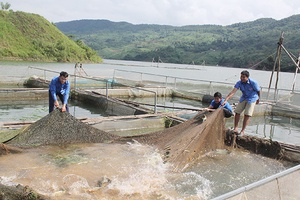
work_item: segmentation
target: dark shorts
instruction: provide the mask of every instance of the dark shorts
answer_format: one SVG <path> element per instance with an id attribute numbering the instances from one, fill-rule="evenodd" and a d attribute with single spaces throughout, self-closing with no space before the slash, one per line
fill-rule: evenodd
<path id="1" fill-rule="evenodd" d="M 223 108 L 224 113 L 224 117 L 229 118 L 234 115 L 233 112 L 225 108 Z"/>
<path id="2" fill-rule="evenodd" d="M 54 100 L 52 97 L 51 93 L 50 92 L 49 90 L 49 113 L 53 111 L 55 107 L 54 104 L 55 101 Z M 55 94 L 58 96 L 61 101 L 61 102 L 65 102 L 64 101 L 65 96 L 59 93 Z M 66 106 L 66 111 L 69 112 L 69 109 L 67 103 Z"/>

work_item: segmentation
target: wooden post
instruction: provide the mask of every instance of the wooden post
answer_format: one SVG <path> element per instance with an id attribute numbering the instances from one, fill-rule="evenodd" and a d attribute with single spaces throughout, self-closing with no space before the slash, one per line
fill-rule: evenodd
<path id="1" fill-rule="evenodd" d="M 292 92 L 294 92 L 296 79 L 297 74 L 300 67 L 300 52 L 299 54 L 297 64 L 296 70 L 295 71 L 294 78 L 292 86 Z"/>
<path id="2" fill-rule="evenodd" d="M 268 90 L 267 99 L 269 98 L 270 89 L 272 84 L 272 81 L 275 69 L 276 69 L 276 65 L 280 66 L 280 61 L 282 47 L 283 39 L 283 33 L 285 32 L 282 32 L 278 42 L 277 45 L 278 43 L 277 49 L 276 56 L 273 68 L 270 79 Z M 277 70 L 277 78 L 276 85 L 274 93 L 274 99 L 275 97 L 277 86 L 278 79 L 279 73 L 279 71 L 280 67 L 278 67 Z"/>
<path id="3" fill-rule="evenodd" d="M 281 38 L 280 45 L 280 49 L 277 62 L 278 62 L 277 69 L 277 73 L 275 85 L 274 98 L 276 101 L 276 92 L 278 95 L 278 90 L 277 86 L 278 88 L 279 73 L 281 69 L 281 58 L 282 50 L 283 36 Z"/>
<path id="4" fill-rule="evenodd" d="M 286 53 L 293 62 L 295 64 L 296 68 L 293 81 L 292 88 L 292 92 L 294 92 L 295 88 L 296 77 L 299 69 L 300 67 L 300 53 L 297 62 L 294 59 L 291 54 L 287 51 L 283 45 L 283 33 L 282 31 L 278 44 L 276 58 L 273 69 L 270 79 L 268 91 L 267 100 L 269 97 L 269 93 L 271 86 L 272 82 L 272 78 L 275 70 L 276 68 L 276 63 L 278 67 L 277 70 L 277 77 L 275 85 L 275 89 L 274 98 L 277 91 L 277 87 L 279 76 L 280 69 L 281 57 L 281 53 L 283 49 L 285 53 Z"/>

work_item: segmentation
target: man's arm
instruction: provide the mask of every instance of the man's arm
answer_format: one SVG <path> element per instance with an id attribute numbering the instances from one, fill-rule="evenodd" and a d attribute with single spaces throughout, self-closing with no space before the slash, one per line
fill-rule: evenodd
<path id="1" fill-rule="evenodd" d="M 258 91 L 257 94 L 258 94 L 258 98 L 256 102 L 256 104 L 259 104 L 260 100 L 261 91 Z"/>
<path id="2" fill-rule="evenodd" d="M 49 85 L 49 90 L 52 97 L 54 101 L 57 101 L 56 92 L 56 86 L 55 79 L 52 79 Z"/>
<path id="3" fill-rule="evenodd" d="M 238 89 L 239 88 L 233 88 L 233 89 L 227 96 L 222 104 L 223 107 L 229 99 L 233 96 L 234 96 L 234 95 Z"/>
<path id="4" fill-rule="evenodd" d="M 204 109 L 204 110 L 208 111 L 212 112 L 210 111 L 215 111 L 215 109 L 213 109 L 213 108 L 210 104 L 210 106 Z"/>
<path id="5" fill-rule="evenodd" d="M 65 93 L 64 100 L 62 107 L 62 112 L 65 112 L 66 110 L 66 106 L 68 102 L 70 90 L 70 82 L 69 81 L 65 84 L 67 84 L 66 87 Z"/>
<path id="6" fill-rule="evenodd" d="M 70 90 L 70 82 L 69 81 L 66 83 L 65 96 L 63 104 L 65 104 L 65 106 L 68 102 Z"/>
<path id="7" fill-rule="evenodd" d="M 50 83 L 49 85 L 49 89 L 50 93 L 51 96 L 54 101 L 54 105 L 55 107 L 59 107 L 59 103 L 57 99 L 56 92 L 56 78 L 53 78 Z"/>

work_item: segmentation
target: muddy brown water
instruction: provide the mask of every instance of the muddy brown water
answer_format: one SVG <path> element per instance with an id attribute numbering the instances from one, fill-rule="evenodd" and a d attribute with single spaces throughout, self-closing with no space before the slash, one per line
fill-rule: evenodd
<path id="1" fill-rule="evenodd" d="M 47 194 L 54 199 L 208 199 L 256 181 L 290 167 L 290 165 L 279 161 L 266 158 L 246 152 L 237 150 L 222 150 L 209 152 L 187 171 L 180 173 L 174 173 L 162 160 L 156 149 L 150 146 L 135 143 L 119 144 L 109 144 L 98 143 L 94 144 L 71 144 L 63 147 L 53 146 L 39 147 L 28 149 L 23 154 L 11 154 L 0 158 L 0 182 L 9 185 L 14 185 L 20 183 L 27 185 L 32 185 L 34 189 L 43 194 Z M 300 129 L 296 119 L 276 118 L 255 118 L 258 120 L 251 120 L 248 130 L 250 134 L 258 134 L 264 137 L 292 141 L 300 141 L 298 136 Z M 182 75 L 189 78 L 202 79 L 221 81 L 227 80 L 233 83 L 237 80 L 240 69 L 233 69 L 218 67 L 209 67 L 203 66 L 200 73 L 190 72 L 179 70 L 168 71 L 155 68 L 158 74 Z M 30 76 L 27 66 L 42 66 L 48 69 L 55 69 L 59 71 L 63 68 L 71 72 L 75 64 L 49 63 L 2 63 L 1 67 L 12 69 L 13 75 L 21 75 L 22 77 L 13 78 L 7 69 L 3 71 L 2 78 L 22 82 L 23 78 Z M 115 60 L 107 66 L 97 65 L 85 65 L 86 69 L 90 74 L 107 76 L 111 78 L 115 67 Z M 259 81 L 265 80 L 266 85 L 270 82 L 264 77 L 270 77 L 265 72 L 252 70 L 250 75 Z M 27 111 L 14 115 L 14 119 L 23 118 L 27 119 L 35 108 L 29 108 Z M 110 184 L 99 188 L 98 180 L 111 180 Z M 291 86 L 285 81 L 294 79 L 285 77 L 280 79 L 286 85 Z M 152 68 L 144 67 L 141 71 L 151 72 Z M 116 66 L 120 68 L 128 67 L 126 62 L 123 66 Z M 11 115 L 6 113 L 3 118 L 4 120 Z M 35 120 L 46 115 L 36 115 Z M 51 77 L 57 74 L 46 74 Z M 43 77 L 43 71 L 39 74 Z M 90 66 L 93 73 L 90 73 Z M 211 72 L 215 70 L 219 73 Z M 10 109 L 4 111 L 9 112 Z"/>
<path id="2" fill-rule="evenodd" d="M 54 199 L 209 199 L 242 186 L 248 184 L 286 169 L 286 166 L 278 161 L 242 151 L 237 150 L 231 151 L 213 151 L 209 152 L 198 161 L 196 165 L 184 172 L 179 173 L 172 170 L 172 167 L 165 163 L 157 150 L 151 146 L 136 143 L 118 144 L 107 144 L 99 143 L 97 144 L 77 144 L 67 145 L 63 147 L 53 146 L 46 146 L 28 149 L 21 154 L 12 154 L 0 157 L 0 182 L 7 185 L 13 185 L 17 184 L 28 185 L 41 194 L 46 195 Z M 99 188 L 99 181 L 102 181 L 103 185 Z M 109 180 L 107 185 L 104 180 Z"/>
<path id="3" fill-rule="evenodd" d="M 165 164 L 157 150 L 150 146 L 133 143 L 108 145 L 100 143 L 96 144 L 79 144 L 67 145 L 63 147 L 51 146 L 28 149 L 21 154 L 12 154 L 7 157 L 0 157 L 0 182 L 9 185 L 21 184 L 30 185 L 41 194 L 47 195 L 54 199 L 125 199 L 155 199 L 159 198 L 164 199 L 209 199 L 256 181 L 290 167 L 292 163 L 284 163 L 257 155 L 237 150 L 222 151 L 213 151 L 209 152 L 187 171 L 180 173 L 174 173 L 171 167 Z M 258 134 L 265 133 L 265 137 L 274 137 L 282 141 L 288 140 L 297 141 L 298 121 L 279 117 L 260 118 L 255 116 L 250 123 L 248 130 L 250 134 Z M 47 102 L 40 101 L 28 106 L 19 104 L 1 109 L 3 113 L 3 120 L 7 120 L 10 116 L 14 116 L 8 121 L 20 121 L 17 119 L 36 120 L 47 115 Z M 81 116 L 101 116 L 92 108 L 83 107 L 79 109 L 75 112 Z M 97 183 L 105 177 L 112 181 L 105 187 L 99 187 Z M 65 179 L 73 179 L 66 183 Z M 256 165 L 263 166 L 255 169 Z M 142 182 L 145 186 L 141 187 Z M 227 123 L 231 123 L 230 119 Z"/>
<path id="4" fill-rule="evenodd" d="M 269 159 L 242 151 L 230 149 L 215 149 L 204 153 L 191 166 L 180 172 L 175 172 L 173 162 L 165 162 L 161 149 L 155 146 L 132 141 L 123 144 L 111 143 L 68 144 L 55 146 L 45 145 L 34 147 L 37 138 L 26 137 L 26 145 L 30 144 L 32 148 L 26 148 L 22 154 L 11 154 L 0 157 L 0 183 L 7 185 L 14 185 L 19 184 L 28 185 L 41 194 L 56 199 L 159 199 L 208 199 L 286 169 L 290 166 L 275 160 Z M 40 127 L 42 136 L 53 141 L 58 140 L 42 131 L 43 127 Z M 82 128 L 77 131 L 71 132 L 83 138 Z M 47 130 L 49 122 L 41 120 Z M 264 167 L 253 170 L 258 164 Z M 75 140 L 69 135 L 68 141 Z M 165 145 L 170 139 L 165 138 Z M 55 131 L 50 133 L 55 136 Z M 159 137 L 154 137 L 156 142 Z M 36 128 L 33 134 L 38 132 Z M 80 142 L 88 142 L 84 139 Z M 60 127 L 64 124 L 59 122 Z M 114 136 L 109 139 L 115 140 Z"/>

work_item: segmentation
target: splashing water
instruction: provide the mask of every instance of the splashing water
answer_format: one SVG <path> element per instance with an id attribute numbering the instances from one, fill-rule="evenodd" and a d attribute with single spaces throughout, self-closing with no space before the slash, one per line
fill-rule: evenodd
<path id="1" fill-rule="evenodd" d="M 210 184 L 208 180 L 203 178 L 198 173 L 176 173 L 171 170 L 171 166 L 164 162 L 158 150 L 153 147 L 134 142 L 125 144 L 82 144 L 70 145 L 63 147 L 49 146 L 32 149 L 27 149 L 23 154 L 12 154 L 0 157 L 0 183 L 7 185 L 18 185 L 16 184 L 28 185 L 39 193 L 50 197 L 54 199 L 128 199 L 184 199 L 194 197 L 194 199 L 207 199 L 210 194 Z M 14 163 L 22 163 L 17 165 Z"/>
<path id="2" fill-rule="evenodd" d="M 62 147 L 56 146 L 42 146 L 32 149 L 26 149 L 22 154 L 11 154 L 0 157 L 0 183 L 7 185 L 27 185 L 39 193 L 50 197 L 57 200 L 74 199 L 128 199 L 132 200 L 149 199 L 174 199 L 178 200 L 209 199 L 254 182 L 265 177 L 279 172 L 285 169 L 282 163 L 278 161 L 247 152 L 235 150 L 231 152 L 226 150 L 221 150 L 209 152 L 202 157 L 198 159 L 197 164 L 183 172 L 174 172 L 170 163 L 165 163 L 162 158 L 158 150 L 151 146 L 135 142 L 124 144 L 106 144 L 102 143 L 67 145 Z M 258 165 L 262 167 L 257 168 Z"/>
<path id="3" fill-rule="evenodd" d="M 168 187 L 167 173 L 168 169 L 168 165 L 164 164 L 162 159 L 160 155 L 157 151 L 150 147 L 142 145 L 138 143 L 134 143 L 129 145 L 130 155 L 136 157 L 135 153 L 142 155 L 130 165 L 123 165 L 121 169 L 121 176 L 117 176 L 113 177 L 113 182 L 107 187 L 110 189 L 118 190 L 121 196 L 130 196 L 138 194 L 142 194 L 148 196 L 155 194 L 162 188 Z"/>

